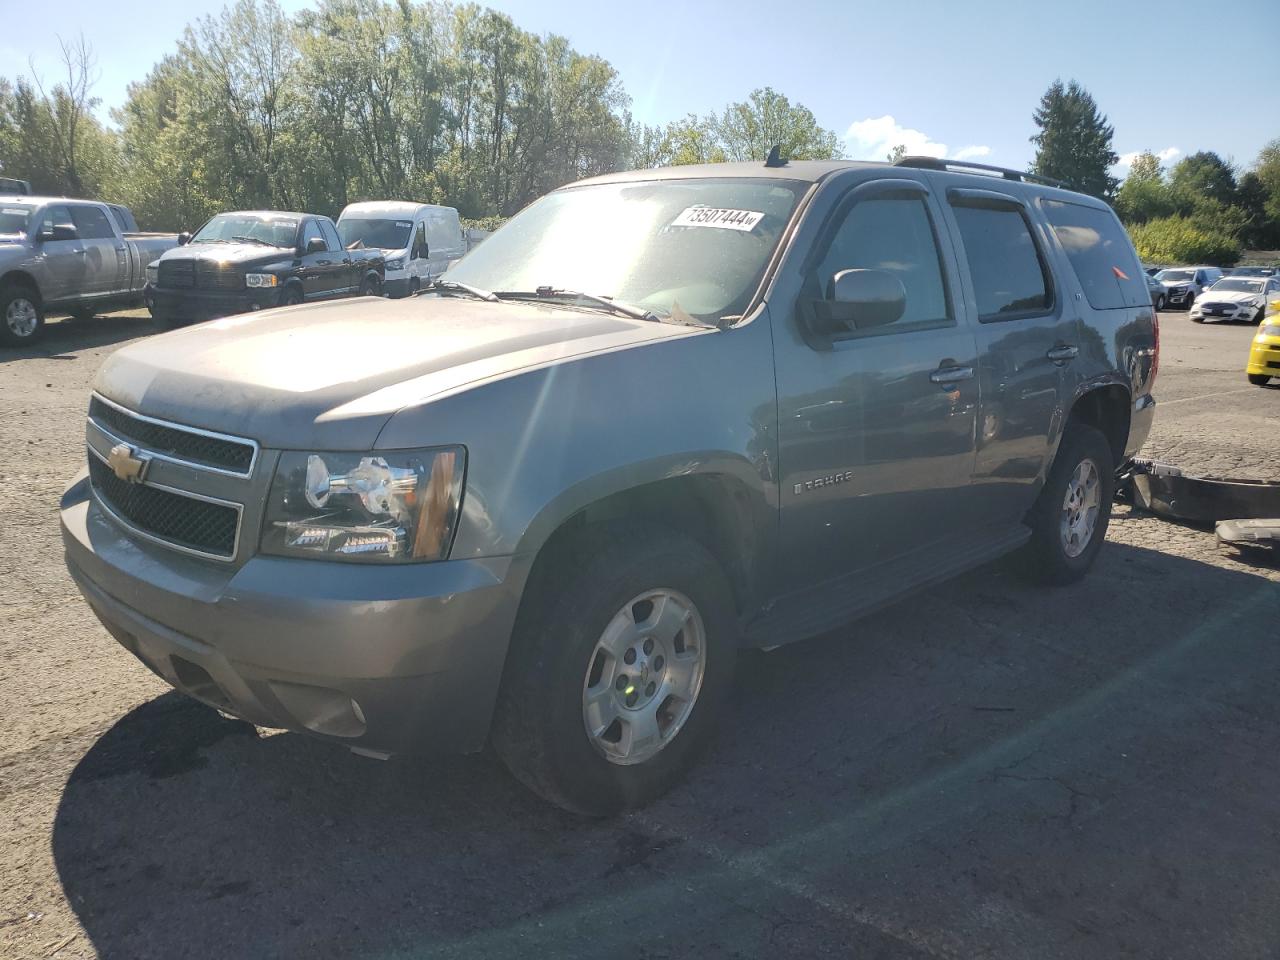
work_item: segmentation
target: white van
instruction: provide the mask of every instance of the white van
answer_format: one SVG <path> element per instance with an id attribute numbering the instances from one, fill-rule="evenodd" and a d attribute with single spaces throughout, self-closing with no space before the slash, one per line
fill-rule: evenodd
<path id="1" fill-rule="evenodd" d="M 442 274 L 450 264 L 465 254 L 468 245 L 455 208 L 403 201 L 371 201 L 350 204 L 342 212 L 336 224 L 344 247 L 360 243 L 366 248 L 380 249 L 385 257 L 384 293 L 392 297 L 402 297 L 417 291 Z"/>

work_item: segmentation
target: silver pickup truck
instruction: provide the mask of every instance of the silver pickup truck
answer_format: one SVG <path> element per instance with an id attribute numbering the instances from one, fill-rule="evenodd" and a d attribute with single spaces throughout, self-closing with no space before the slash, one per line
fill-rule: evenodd
<path id="1" fill-rule="evenodd" d="M 142 301 L 147 264 L 180 242 L 177 235 L 138 232 L 132 214 L 126 207 L 93 201 L 25 196 L 0 197 L 0 344 L 23 344 L 39 338 L 46 313 L 63 313 L 80 318 L 92 317 L 97 311 L 139 305 Z"/>

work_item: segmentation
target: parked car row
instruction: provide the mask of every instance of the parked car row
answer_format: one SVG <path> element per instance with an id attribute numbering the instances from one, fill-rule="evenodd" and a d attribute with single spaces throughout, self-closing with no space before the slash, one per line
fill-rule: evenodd
<path id="1" fill-rule="evenodd" d="M 337 222 L 318 214 L 275 211 L 243 211 L 218 214 L 192 234 L 141 233 L 128 207 L 88 200 L 32 196 L 26 182 L 0 178 L 0 343 L 15 345 L 37 339 L 49 314 L 64 314 L 83 319 L 102 311 L 147 305 L 160 329 L 238 313 L 352 295 L 406 296 L 428 285 L 488 234 L 462 229 L 456 209 L 435 205 L 388 201 L 349 204 Z"/>
<path id="2" fill-rule="evenodd" d="M 1280 297 L 1280 277 L 1229 276 L 1219 280 L 1205 291 L 1201 298 L 1190 307 L 1189 315 L 1192 322 L 1201 323 L 1207 319 L 1261 323 L 1266 313 L 1268 302 Z"/>

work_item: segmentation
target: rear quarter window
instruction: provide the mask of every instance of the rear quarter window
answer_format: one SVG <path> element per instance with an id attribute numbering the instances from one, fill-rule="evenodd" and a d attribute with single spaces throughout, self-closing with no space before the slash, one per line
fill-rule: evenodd
<path id="1" fill-rule="evenodd" d="M 1137 259 L 1131 241 L 1112 212 L 1068 202 L 1045 199 L 1043 209 L 1065 253 L 1089 303 L 1095 309 L 1113 309 L 1148 305 L 1148 298 Z"/>

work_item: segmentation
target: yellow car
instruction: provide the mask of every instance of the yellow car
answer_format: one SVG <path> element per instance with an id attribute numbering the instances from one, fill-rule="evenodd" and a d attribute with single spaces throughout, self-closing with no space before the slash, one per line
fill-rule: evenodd
<path id="1" fill-rule="evenodd" d="M 1246 370 L 1250 384 L 1265 386 L 1272 377 L 1280 378 L 1280 301 L 1272 301 L 1268 306 L 1267 313 L 1252 342 Z"/>

